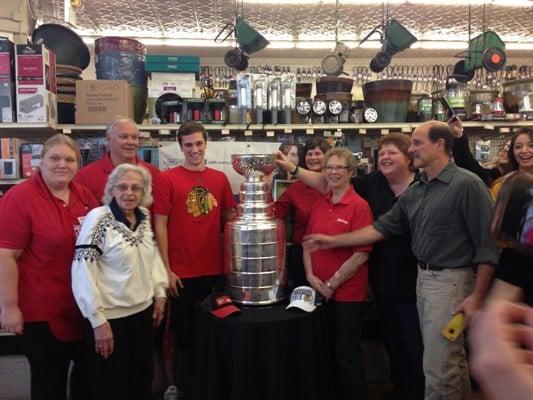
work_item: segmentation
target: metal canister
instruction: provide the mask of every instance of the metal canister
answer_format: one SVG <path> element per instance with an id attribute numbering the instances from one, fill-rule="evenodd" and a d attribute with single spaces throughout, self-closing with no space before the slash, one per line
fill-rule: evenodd
<path id="1" fill-rule="evenodd" d="M 433 119 L 440 121 L 446 121 L 447 119 L 446 111 L 445 111 L 439 98 L 443 96 L 443 90 L 436 90 L 431 93 L 432 105 L 432 111 Z"/>
<path id="2" fill-rule="evenodd" d="M 247 305 L 268 305 L 281 301 L 286 295 L 285 286 L 286 282 L 285 251 L 285 229 L 284 222 L 274 216 L 271 191 L 268 183 L 263 180 L 263 176 L 273 171 L 275 156 L 268 154 L 261 155 L 232 155 L 232 164 L 235 171 L 244 176 L 246 180 L 241 183 L 239 196 L 240 202 L 237 207 L 237 218 L 225 224 L 225 260 L 226 288 L 229 295 L 234 302 Z"/>

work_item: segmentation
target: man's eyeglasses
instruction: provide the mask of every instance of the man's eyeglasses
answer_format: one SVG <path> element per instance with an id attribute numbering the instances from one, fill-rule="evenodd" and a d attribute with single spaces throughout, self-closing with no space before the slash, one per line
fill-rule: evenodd
<path id="1" fill-rule="evenodd" d="M 131 192 L 136 193 L 138 193 L 142 191 L 143 190 L 141 186 L 139 185 L 130 185 L 132 186 L 125 184 L 119 184 L 114 186 L 119 192 L 123 193 L 128 191 L 128 188 Z"/>

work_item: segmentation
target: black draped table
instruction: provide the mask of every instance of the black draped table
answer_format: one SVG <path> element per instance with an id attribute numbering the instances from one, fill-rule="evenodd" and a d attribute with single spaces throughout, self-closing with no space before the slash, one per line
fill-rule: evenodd
<path id="1" fill-rule="evenodd" d="M 196 324 L 191 376 L 187 399 L 200 400 L 314 400 L 332 398 L 333 382 L 333 372 L 325 306 L 320 307 L 309 313 L 296 309 L 285 310 L 286 304 L 255 308 L 243 308 L 241 313 L 222 319 L 215 317 L 201 307 L 196 310 Z"/>

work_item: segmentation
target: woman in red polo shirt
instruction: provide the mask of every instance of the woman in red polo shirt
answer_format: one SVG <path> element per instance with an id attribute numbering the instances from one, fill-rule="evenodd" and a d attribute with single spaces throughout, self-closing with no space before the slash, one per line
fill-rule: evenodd
<path id="1" fill-rule="evenodd" d="M 367 261 L 371 246 L 339 248 L 310 252 L 304 248 L 303 257 L 308 283 L 327 300 L 336 369 L 338 399 L 366 399 L 365 368 L 361 340 L 364 310 L 368 284 Z M 355 171 L 356 163 L 350 150 L 346 148 L 333 148 L 324 155 L 325 174 L 330 192 L 317 201 L 313 208 L 306 234 L 317 233 L 335 235 L 356 230 L 369 225 L 373 222 L 372 214 L 366 201 L 356 194 L 351 184 L 351 179 Z"/>
<path id="2" fill-rule="evenodd" d="M 2 226 L 0 233 L 0 325 L 2 329 L 21 336 L 22 347 L 29 361 L 31 372 L 31 399 L 56 400 L 66 399 L 68 370 L 71 361 L 75 362 L 70 386 L 72 399 L 90 399 L 83 335 L 83 319 L 76 305 L 71 288 L 71 267 L 77 233 L 86 214 L 99 203 L 85 187 L 72 182 L 79 163 L 79 151 L 73 140 L 65 135 L 57 134 L 46 141 L 42 152 L 41 171 L 31 179 L 10 189 L 0 202 L 0 219 Z"/>
<path id="3" fill-rule="evenodd" d="M 300 286 L 308 284 L 303 266 L 302 249 L 301 243 L 306 230 L 311 212 L 316 202 L 319 198 L 323 197 L 323 193 L 313 188 L 298 179 L 287 188 L 275 204 L 275 213 L 277 218 L 285 219 L 292 213 L 294 213 L 294 225 L 292 238 L 293 244 L 288 247 L 288 261 L 287 265 L 289 277 L 289 281 L 292 281 L 294 287 Z M 314 137 L 306 141 L 304 149 L 305 161 L 305 166 L 309 171 L 322 172 L 324 154 L 329 150 L 330 146 L 323 138 Z M 293 170 L 293 175 L 298 170 Z"/>

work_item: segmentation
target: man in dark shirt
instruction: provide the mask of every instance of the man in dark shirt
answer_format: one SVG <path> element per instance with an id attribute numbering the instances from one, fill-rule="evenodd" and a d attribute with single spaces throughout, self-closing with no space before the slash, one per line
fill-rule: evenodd
<path id="1" fill-rule="evenodd" d="M 441 331 L 455 312 L 464 312 L 468 319 L 479 306 L 487 290 L 498 256 L 497 247 L 488 234 L 493 205 L 488 190 L 481 180 L 470 172 L 459 168 L 450 160 L 453 137 L 449 127 L 444 123 L 430 121 L 418 127 L 412 134 L 412 144 L 409 151 L 413 158 L 415 167 L 424 168 L 421 178 L 407 189 L 390 211 L 383 215 L 371 226 L 352 232 L 335 236 L 313 234 L 304 238 L 304 245 L 312 250 L 374 243 L 392 236 L 411 232 L 413 252 L 419 261 L 419 272 L 417 282 L 417 303 L 424 345 L 424 371 L 426 379 L 426 400 L 460 400 L 466 398 L 470 390 L 467 365 L 462 336 L 452 343 L 442 336 Z M 474 267 L 478 268 L 474 278 Z"/>

